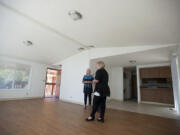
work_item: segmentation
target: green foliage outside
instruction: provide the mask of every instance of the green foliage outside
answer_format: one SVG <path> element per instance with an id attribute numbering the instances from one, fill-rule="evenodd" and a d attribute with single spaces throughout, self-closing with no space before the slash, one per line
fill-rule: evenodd
<path id="1" fill-rule="evenodd" d="M 22 82 L 28 81 L 28 75 L 29 73 L 25 71 L 16 71 L 15 74 L 15 81 L 24 81 Z"/>
<path id="2" fill-rule="evenodd" d="M 0 69 L 0 84 L 4 84 L 8 82 L 13 81 L 13 80 L 19 82 L 27 82 L 28 80 L 28 76 L 29 72 L 20 70 L 16 70 L 14 73 L 14 70 L 10 69 Z"/>
<path id="3" fill-rule="evenodd" d="M 2 84 L 6 82 L 12 81 L 13 79 L 13 70 L 7 69 L 0 69 L 0 84 Z"/>

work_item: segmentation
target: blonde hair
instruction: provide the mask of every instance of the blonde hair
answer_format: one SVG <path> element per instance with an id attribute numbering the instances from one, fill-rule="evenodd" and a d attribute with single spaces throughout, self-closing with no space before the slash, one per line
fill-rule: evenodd
<path id="1" fill-rule="evenodd" d="M 95 63 L 101 68 L 104 68 L 105 66 L 104 62 L 103 61 L 99 61 Z"/>
<path id="2" fill-rule="evenodd" d="M 88 68 L 86 69 L 86 73 L 89 71 L 91 74 L 91 70 L 92 69 Z"/>

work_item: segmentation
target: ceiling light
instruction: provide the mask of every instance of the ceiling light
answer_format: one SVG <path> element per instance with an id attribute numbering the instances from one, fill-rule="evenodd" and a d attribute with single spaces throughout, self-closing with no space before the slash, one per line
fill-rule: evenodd
<path id="1" fill-rule="evenodd" d="M 89 45 L 88 48 L 95 48 L 95 46 L 91 45 Z"/>
<path id="2" fill-rule="evenodd" d="M 23 41 L 23 44 L 27 46 L 32 46 L 33 45 L 32 41 L 26 40 L 28 41 Z"/>
<path id="3" fill-rule="evenodd" d="M 134 64 L 136 64 L 136 60 L 130 60 L 129 63 Z"/>
<path id="4" fill-rule="evenodd" d="M 68 15 L 75 21 L 81 19 L 82 17 L 81 13 L 77 12 L 79 11 L 71 10 L 73 11 L 69 11 Z"/>
<path id="5" fill-rule="evenodd" d="M 81 47 L 77 49 L 79 50 L 77 51 L 81 51 L 85 50 L 85 48 Z"/>
<path id="6" fill-rule="evenodd" d="M 175 53 L 170 54 L 173 56 L 171 57 L 177 57 L 177 54 Z"/>

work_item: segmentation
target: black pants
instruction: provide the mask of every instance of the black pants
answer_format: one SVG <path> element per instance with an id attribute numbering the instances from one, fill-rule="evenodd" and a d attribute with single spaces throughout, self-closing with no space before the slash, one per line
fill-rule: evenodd
<path id="1" fill-rule="evenodd" d="M 84 93 L 84 104 L 87 105 L 87 97 L 89 100 L 89 105 L 91 105 L 91 93 Z"/>
<path id="2" fill-rule="evenodd" d="M 93 103 L 93 109 L 91 113 L 91 117 L 95 118 L 93 117 L 95 117 L 95 113 L 97 112 L 98 108 L 100 108 L 100 118 L 104 119 L 104 115 L 106 106 L 106 97 L 94 96 Z"/>

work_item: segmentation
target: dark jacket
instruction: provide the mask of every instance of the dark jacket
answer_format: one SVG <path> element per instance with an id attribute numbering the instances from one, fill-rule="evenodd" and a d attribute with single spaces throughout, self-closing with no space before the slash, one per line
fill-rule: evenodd
<path id="1" fill-rule="evenodd" d="M 110 89 L 108 85 L 109 77 L 107 71 L 103 68 L 96 71 L 95 79 L 99 81 L 100 82 L 96 83 L 94 91 L 95 93 L 97 91 L 99 93 L 101 94 L 99 95 L 103 97 L 110 96 Z"/>

